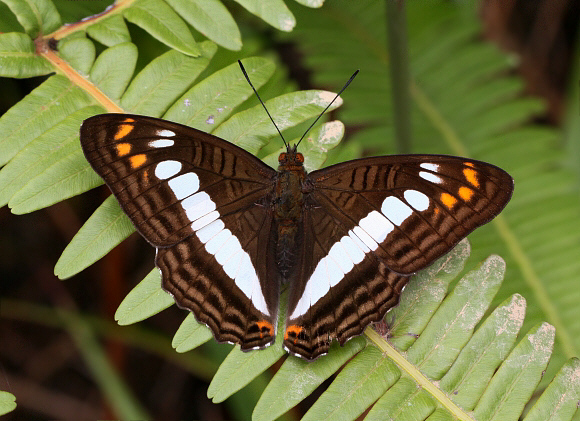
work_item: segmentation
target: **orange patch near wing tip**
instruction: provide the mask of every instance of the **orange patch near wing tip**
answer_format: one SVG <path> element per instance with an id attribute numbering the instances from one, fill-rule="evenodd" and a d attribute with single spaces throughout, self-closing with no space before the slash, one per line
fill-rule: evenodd
<path id="1" fill-rule="evenodd" d="M 465 201 L 469 201 L 473 197 L 474 191 L 471 189 L 467 187 L 460 187 L 459 191 L 458 192 L 460 197 Z"/>
<path id="2" fill-rule="evenodd" d="M 115 147 L 119 156 L 123 156 L 128 154 L 131 150 L 131 145 L 127 143 L 120 143 L 115 146 Z"/>
<path id="3" fill-rule="evenodd" d="M 477 178 L 477 173 L 476 171 L 472 169 L 467 168 L 463 170 L 463 173 L 468 182 L 472 185 L 476 187 L 479 187 L 479 182 Z"/>
<path id="4" fill-rule="evenodd" d="M 125 137 L 126 136 L 133 130 L 134 126 L 133 124 L 121 124 L 118 129 L 114 137 L 115 140 L 119 140 Z M 128 119 L 124 121 L 127 122 L 127 120 L 131 120 L 132 119 Z"/>
<path id="5" fill-rule="evenodd" d="M 131 118 L 127 117 L 129 118 L 127 118 L 124 120 L 122 121 L 125 123 L 131 123 L 135 122 L 135 120 Z"/>
<path id="6" fill-rule="evenodd" d="M 292 325 L 288 327 L 287 326 L 284 337 L 285 340 L 288 340 L 289 336 L 289 334 L 295 334 L 295 336 L 298 336 L 304 329 L 303 327 L 296 325 Z"/>
<path id="7" fill-rule="evenodd" d="M 448 209 L 452 209 L 453 206 L 457 203 L 457 199 L 449 194 L 447 193 L 442 193 L 440 197 L 440 198 L 442 202 Z"/>
<path id="8" fill-rule="evenodd" d="M 140 155 L 135 155 L 129 158 L 130 164 L 132 169 L 135 169 L 143 165 L 147 160 L 146 156 L 143 154 L 138 154 Z"/>
<path id="9" fill-rule="evenodd" d="M 469 167 L 472 167 L 473 169 L 474 165 L 472 162 L 464 162 L 464 166 L 465 165 Z"/>

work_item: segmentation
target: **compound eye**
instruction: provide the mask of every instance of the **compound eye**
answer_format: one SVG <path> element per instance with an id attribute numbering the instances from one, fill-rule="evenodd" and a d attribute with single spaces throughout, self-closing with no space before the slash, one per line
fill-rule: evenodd
<path id="1" fill-rule="evenodd" d="M 278 159 L 280 163 L 285 162 L 287 159 L 287 155 L 286 153 L 282 153 L 279 155 L 279 159 Z"/>
<path id="2" fill-rule="evenodd" d="M 304 157 L 301 153 L 297 153 L 296 156 L 296 161 L 300 163 L 304 163 Z"/>

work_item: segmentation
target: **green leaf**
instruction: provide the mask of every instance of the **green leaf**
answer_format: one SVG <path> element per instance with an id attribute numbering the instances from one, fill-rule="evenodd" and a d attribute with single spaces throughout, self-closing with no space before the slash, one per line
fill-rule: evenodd
<path id="1" fill-rule="evenodd" d="M 164 116 L 165 119 L 188 125 L 206 132 L 211 132 L 225 119 L 231 114 L 234 108 L 246 100 L 253 92 L 240 70 L 238 64 L 234 63 L 216 72 L 194 86 L 177 100 Z M 253 57 L 241 60 L 254 85 L 258 88 L 264 84 L 271 76 L 274 71 L 273 63 L 265 59 Z"/>
<path id="2" fill-rule="evenodd" d="M 452 415 L 445 411 L 441 409 L 436 409 L 433 413 L 426 418 L 426 421 L 453 421 L 457 419 L 452 416 Z"/>
<path id="3" fill-rule="evenodd" d="M 547 365 L 554 345 L 555 328 L 546 323 L 542 323 L 532 329 L 510 354 L 497 371 L 474 410 L 473 414 L 478 421 L 517 419 L 521 413 L 525 404 L 531 396 L 540 380 Z"/>
<path id="4" fill-rule="evenodd" d="M 190 31 L 186 24 L 166 3 L 161 0 L 139 0 L 123 12 L 124 17 L 131 22 L 139 26 L 163 43 L 170 47 L 187 55 L 194 56 L 198 56 L 200 52 Z"/>
<path id="5" fill-rule="evenodd" d="M 259 17 L 274 27 L 282 31 L 291 31 L 297 23 L 293 15 L 282 0 L 271 0 L 267 1 L 257 0 L 234 0 L 245 8 L 251 13 Z"/>
<path id="6" fill-rule="evenodd" d="M 71 153 L 71 151 L 78 150 L 78 128 L 83 120 L 102 111 L 102 107 L 94 106 L 87 106 L 71 114 L 28 144 L 5 166 L 0 171 L 0 206 L 7 204 L 12 197 L 32 179 L 40 175 L 61 159 Z"/>
<path id="7" fill-rule="evenodd" d="M 109 196 L 85 223 L 65 249 L 55 266 L 54 272 L 57 277 L 64 279 L 71 277 L 100 259 L 135 230 L 128 217 L 124 214 L 114 196 Z"/>
<path id="8" fill-rule="evenodd" d="M 562 421 L 571 420 L 577 412 L 580 399 L 580 377 L 578 374 L 580 371 L 580 360 L 577 358 L 572 358 L 563 366 L 539 399 L 525 417 L 523 421 Z"/>
<path id="9" fill-rule="evenodd" d="M 172 341 L 172 345 L 178 353 L 187 352 L 212 339 L 213 335 L 210 329 L 206 326 L 197 322 L 193 313 L 189 313 L 176 332 Z"/>
<path id="10" fill-rule="evenodd" d="M 241 34 L 233 18 L 221 1 L 217 0 L 167 0 L 167 3 L 174 8 L 176 12 L 199 32 L 219 45 L 230 50 L 240 50 L 242 46 Z"/>
<path id="11" fill-rule="evenodd" d="M 58 43 L 59 53 L 63 59 L 67 60 L 69 64 L 83 75 L 88 75 L 96 57 L 96 50 L 93 42 L 86 38 L 79 38 L 65 39 Z"/>
<path id="12" fill-rule="evenodd" d="M 8 204 L 14 214 L 28 213 L 51 205 L 84 192 L 102 184 L 102 180 L 87 163 L 79 144 L 72 143 L 70 147 L 64 148 L 58 155 L 58 160 L 29 181 L 25 186 L 13 195 Z"/>
<path id="13" fill-rule="evenodd" d="M 161 288 L 161 278 L 159 269 L 154 268 L 123 300 L 115 313 L 115 320 L 121 325 L 129 325 L 141 321 L 158 313 L 174 304 L 174 298 Z"/>
<path id="14" fill-rule="evenodd" d="M 401 373 L 397 366 L 389 359 L 384 358 L 379 349 L 374 347 L 367 347 L 356 356 L 338 375 L 331 385 L 308 411 L 302 420 L 353 420 L 359 416 L 380 397 L 398 380 Z"/>
<path id="15" fill-rule="evenodd" d="M 12 411 L 16 408 L 17 404 L 16 403 L 16 397 L 10 393 L 4 391 L 0 391 L 0 415 L 3 415 Z"/>
<path id="16" fill-rule="evenodd" d="M 524 320 L 526 304 L 522 296 L 516 294 L 508 299 L 488 317 L 462 350 L 451 368 L 440 381 L 439 387 L 451 397 L 456 404 L 467 410 L 472 410 L 492 377 L 504 358 L 510 352 L 514 345 Z"/>
<path id="17" fill-rule="evenodd" d="M 122 43 L 108 48 L 100 54 L 90 72 L 90 78 L 93 82 L 102 92 L 113 100 L 118 101 L 132 78 L 137 60 L 138 49 L 133 43 Z"/>
<path id="18" fill-rule="evenodd" d="M 236 392 L 244 387 L 284 356 L 285 352 L 282 347 L 283 335 L 277 335 L 276 342 L 263 350 L 257 350 L 246 352 L 241 351 L 239 347 L 235 347 L 221 364 L 207 390 L 207 395 L 215 403 L 222 402 Z"/>
<path id="19" fill-rule="evenodd" d="M 24 78 L 45 75 L 54 71 L 52 65 L 42 57 L 36 55 L 36 48 L 34 42 L 26 35 L 21 33 L 14 32 L 10 33 L 0 34 L 0 76 L 5 77 Z"/>
<path id="20" fill-rule="evenodd" d="M 391 336 L 390 342 L 399 349 L 405 351 L 415 342 L 415 335 L 422 333 L 435 312 L 448 292 L 449 285 L 463 269 L 470 252 L 470 248 L 468 240 L 462 240 L 452 251 L 427 268 L 418 273 L 402 292 L 401 302 L 389 312 L 387 319 Z M 420 302 L 420 306 L 415 305 Z"/>
<path id="21" fill-rule="evenodd" d="M 111 16 L 96 22 L 96 23 L 87 27 L 86 31 L 88 35 L 105 46 L 110 47 L 123 43 L 130 42 L 131 38 L 125 21 L 122 16 L 118 14 L 115 14 Z"/>
<path id="22" fill-rule="evenodd" d="M 331 347 L 329 353 L 312 362 L 296 357 L 288 357 L 274 376 L 263 393 L 255 407 L 252 419 L 258 421 L 274 420 L 304 399 L 318 387 L 351 358 L 365 347 L 367 341 L 362 337 L 358 337 L 347 342 L 343 348 L 335 342 Z"/>
<path id="23" fill-rule="evenodd" d="M 14 14 L 27 33 L 31 38 L 35 38 L 39 35 L 46 35 L 54 31 L 62 25 L 59 13 L 51 0 L 2 0 L 10 9 Z"/>
<path id="24" fill-rule="evenodd" d="M 56 75 L 49 78 L 17 104 L 0 117 L 0 165 L 5 165 L 21 149 L 34 139 L 79 109 L 91 103 L 86 93 L 76 86 L 65 77 Z"/>
<path id="25" fill-rule="evenodd" d="M 295 0 L 296 2 L 305 6 L 313 8 L 318 8 L 323 6 L 324 0 Z"/>
<path id="26" fill-rule="evenodd" d="M 454 362 L 459 352 L 465 345 L 471 336 L 475 326 L 483 316 L 500 286 L 505 272 L 505 262 L 497 256 L 490 256 L 478 269 L 471 272 L 462 278 L 454 289 L 434 314 L 426 328 L 421 332 L 419 337 L 407 351 L 407 358 L 413 363 L 420 367 L 421 371 L 431 378 L 440 379 Z"/>
<path id="27" fill-rule="evenodd" d="M 257 153 L 272 136 L 277 135 L 277 131 L 260 104 L 252 108 L 238 113 L 219 126 L 212 134 L 227 140 L 245 149 L 251 153 Z M 318 116 L 336 95 L 326 91 L 311 90 L 288 93 L 264 102 L 266 106 L 281 132 L 282 131 L 304 121 L 309 118 Z M 332 111 L 343 103 L 339 97 L 328 110 Z"/>
<path id="28" fill-rule="evenodd" d="M 436 404 L 430 395 L 419 387 L 412 379 L 405 377 L 396 382 L 373 406 L 365 418 L 365 420 L 376 421 L 388 419 L 407 420 L 423 420 L 436 409 Z"/>
<path id="29" fill-rule="evenodd" d="M 200 56 L 194 58 L 173 50 L 168 51 L 150 62 L 133 80 L 121 99 L 121 103 L 124 108 L 134 113 L 158 117 L 162 115 L 170 105 L 174 103 L 184 90 L 188 89 L 207 66 L 217 49 L 214 43 L 204 42 L 199 45 L 202 52 Z"/>

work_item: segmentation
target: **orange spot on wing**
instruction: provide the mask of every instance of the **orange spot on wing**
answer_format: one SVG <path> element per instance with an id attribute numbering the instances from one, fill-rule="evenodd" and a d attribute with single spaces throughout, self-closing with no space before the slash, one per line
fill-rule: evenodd
<path id="1" fill-rule="evenodd" d="M 269 336 L 273 336 L 273 327 L 271 323 L 265 320 L 263 320 L 256 322 L 256 324 L 260 331 L 260 338 L 263 338 L 264 334 L 263 330 L 266 329 L 267 331 L 267 335 Z"/>
<path id="2" fill-rule="evenodd" d="M 287 340 L 289 339 L 289 335 L 293 333 L 296 337 L 297 336 L 305 329 L 303 327 L 295 325 L 290 325 L 292 326 L 288 326 L 285 332 L 284 339 Z"/>
<path id="3" fill-rule="evenodd" d="M 477 173 L 476 171 L 472 169 L 467 168 L 463 170 L 463 173 L 468 182 L 472 185 L 476 187 L 479 187 L 479 182 L 477 178 Z"/>
<path id="4" fill-rule="evenodd" d="M 125 137 L 126 136 L 133 130 L 134 126 L 133 124 L 121 124 L 118 129 L 117 132 L 114 137 L 115 140 L 119 140 Z M 124 121 L 131 120 L 129 119 L 128 119 Z"/>
<path id="5" fill-rule="evenodd" d="M 127 118 L 124 120 L 122 121 L 125 123 L 131 123 L 135 122 L 135 120 L 131 118 L 127 117 L 129 118 Z"/>
<path id="6" fill-rule="evenodd" d="M 440 212 L 440 210 L 437 206 L 434 210 L 435 215 L 438 215 Z"/>
<path id="7" fill-rule="evenodd" d="M 472 162 L 464 162 L 464 163 L 465 166 L 472 167 L 473 169 L 474 165 Z"/>
<path id="8" fill-rule="evenodd" d="M 457 199 L 449 194 L 447 193 L 442 193 L 440 197 L 440 198 L 442 202 L 448 209 L 452 209 L 455 204 L 457 203 Z"/>
<path id="9" fill-rule="evenodd" d="M 140 155 L 135 155 L 129 158 L 130 164 L 132 169 L 134 169 L 138 168 L 144 164 L 147 160 L 146 156 L 143 154 L 138 154 Z"/>
<path id="10" fill-rule="evenodd" d="M 120 143 L 115 146 L 117 150 L 117 152 L 119 156 L 123 156 L 129 154 L 131 150 L 131 145 L 127 143 Z"/>
<path id="11" fill-rule="evenodd" d="M 146 169 L 143 173 L 143 175 L 142 175 L 144 183 L 149 183 L 149 178 L 148 169 Z"/>
<path id="12" fill-rule="evenodd" d="M 459 192 L 458 192 L 460 197 L 465 201 L 467 202 L 468 201 L 473 197 L 474 191 L 471 189 L 467 187 L 460 187 Z"/>

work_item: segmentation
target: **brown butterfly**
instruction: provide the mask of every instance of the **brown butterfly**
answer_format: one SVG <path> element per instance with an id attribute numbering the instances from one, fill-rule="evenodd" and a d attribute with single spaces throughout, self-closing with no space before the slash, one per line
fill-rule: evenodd
<path id="1" fill-rule="evenodd" d="M 284 344 L 288 351 L 310 360 L 326 353 L 334 338 L 342 344 L 362 332 L 368 324 L 379 320 L 395 305 L 410 276 L 452 249 L 466 234 L 495 217 L 509 201 L 513 190 L 512 176 L 496 166 L 466 158 L 438 155 L 398 155 L 366 158 L 345 162 L 308 173 L 303 169 L 304 157 L 291 145 L 280 156 L 277 171 L 230 142 L 190 127 L 151 117 L 123 114 L 102 114 L 84 120 L 80 136 L 82 148 L 92 167 L 105 181 L 140 234 L 157 249 L 156 264 L 161 271 L 163 288 L 173 296 L 179 306 L 192 311 L 199 321 L 209 326 L 217 340 L 240 344 L 242 351 L 265 347 L 275 340 L 280 287 L 290 286 Z"/>

